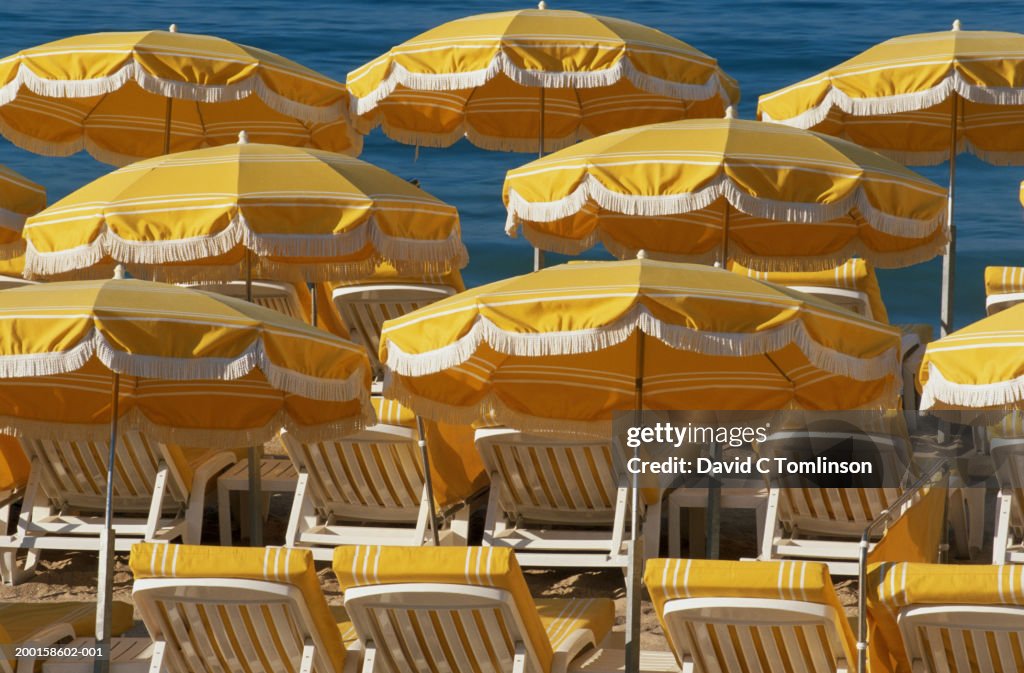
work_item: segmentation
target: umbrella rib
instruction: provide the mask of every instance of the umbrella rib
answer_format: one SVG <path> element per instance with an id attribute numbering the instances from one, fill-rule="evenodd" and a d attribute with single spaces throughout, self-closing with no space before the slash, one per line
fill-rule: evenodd
<path id="1" fill-rule="evenodd" d="M 109 93 L 104 93 L 93 107 L 89 109 L 88 113 L 83 118 L 81 122 L 83 128 L 94 112 L 102 105 L 105 100 L 110 94 Z"/>
<path id="2" fill-rule="evenodd" d="M 195 104 L 200 126 L 202 138 L 201 142 L 205 143 L 207 136 L 207 131 L 205 125 L 205 121 L 200 107 L 201 103 L 196 100 Z"/>
<path id="3" fill-rule="evenodd" d="M 788 383 L 793 384 L 794 382 L 784 372 L 777 364 L 769 354 L 765 353 L 764 356 L 768 361 L 775 369 Z"/>

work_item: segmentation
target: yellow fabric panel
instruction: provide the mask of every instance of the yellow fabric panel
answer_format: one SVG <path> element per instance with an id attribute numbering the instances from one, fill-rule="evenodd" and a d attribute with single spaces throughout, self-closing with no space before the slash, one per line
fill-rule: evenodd
<path id="1" fill-rule="evenodd" d="M 339 546 L 334 551 L 333 568 L 343 591 L 359 586 L 407 583 L 440 583 L 491 587 L 510 592 L 526 630 L 524 637 L 529 638 L 539 658 L 539 669 L 549 672 L 552 655 L 552 647 L 513 551 L 507 548 L 487 547 L 394 547 L 372 546 Z"/>
<path id="2" fill-rule="evenodd" d="M 758 104 L 758 117 L 840 136 L 886 153 L 908 164 L 937 164 L 948 158 L 952 115 L 951 92 L 956 91 L 958 102 L 958 151 L 969 151 L 994 164 L 1019 164 L 1024 147 L 1024 106 L 991 104 L 996 95 L 1007 101 L 1019 100 L 1024 82 L 1024 35 L 1010 32 L 955 30 L 902 36 L 882 42 L 830 69 L 785 88 L 760 96 Z"/>
<path id="3" fill-rule="evenodd" d="M 246 250 L 252 251 L 252 277 L 296 281 L 359 278 L 370 274 L 383 261 L 408 274 L 447 273 L 466 264 L 457 210 L 401 178 L 371 164 L 349 157 L 315 150 L 254 143 L 237 143 L 149 159 L 114 171 L 86 185 L 29 219 L 23 228 L 28 245 L 24 269 L 28 277 L 76 274 L 87 277 L 110 276 L 105 267 L 111 257 L 141 276 L 156 273 L 164 280 L 195 280 L 201 276 L 236 278 L 245 276 Z"/>
<path id="4" fill-rule="evenodd" d="M 834 267 L 854 256 L 862 257 L 881 267 L 899 267 L 925 261 L 943 252 L 947 238 L 945 189 L 891 160 L 840 139 L 773 124 L 733 119 L 696 119 L 632 128 L 586 141 L 509 171 L 502 193 L 509 213 L 506 231 L 514 236 L 519 229 L 538 248 L 575 255 L 600 242 L 620 259 L 633 258 L 641 248 L 654 258 L 707 263 L 721 260 L 724 238 L 727 242 L 726 256 L 759 269 L 820 270 Z"/>
<path id="5" fill-rule="evenodd" d="M 984 277 L 986 296 L 1010 293 L 1017 293 L 1024 292 L 1024 267 L 990 266 L 985 268 Z"/>
<path id="6" fill-rule="evenodd" d="M 583 598 L 579 599 L 536 599 L 536 608 L 553 649 L 556 649 L 577 630 L 584 629 L 590 630 L 594 635 L 594 642 L 599 645 L 612 628 L 615 620 L 615 607 L 613 599 L 603 598 Z"/>
<path id="7" fill-rule="evenodd" d="M 1024 397 L 1024 329 L 1024 305 L 1017 305 L 976 322 L 928 344 L 920 369 L 919 378 L 922 391 L 921 408 L 996 409 L 1020 408 Z"/>
<path id="8" fill-rule="evenodd" d="M 896 621 L 898 610 L 910 605 L 1024 605 L 1024 567 L 1017 565 L 941 565 L 930 563 L 875 563 L 868 566 L 867 610 L 871 627 L 872 647 L 883 646 L 891 659 L 883 662 L 881 668 L 871 668 L 872 673 L 909 673 L 911 669 Z"/>
<path id="9" fill-rule="evenodd" d="M 882 299 L 881 290 L 872 263 L 860 258 L 854 258 L 834 268 L 815 272 L 756 271 L 731 260 L 728 268 L 733 272 L 760 280 L 788 286 L 805 286 L 848 289 L 860 291 L 866 295 L 871 309 L 872 317 L 876 321 L 889 324 L 888 314 Z"/>
<path id="10" fill-rule="evenodd" d="M 326 647 L 325 656 L 333 662 L 335 671 L 343 670 L 345 651 L 338 625 L 327 604 L 321 589 L 311 551 L 276 547 L 251 548 L 139 543 L 132 546 L 129 563 L 135 579 L 154 578 L 176 578 L 249 579 L 275 582 L 296 587 L 300 591 L 315 628 Z"/>
<path id="11" fill-rule="evenodd" d="M 6 491 L 19 490 L 26 486 L 30 472 L 30 463 L 19 442 L 16 438 L 0 434 L 0 494 Z"/>
<path id="12" fill-rule="evenodd" d="M 644 576 L 644 583 L 649 592 L 657 614 L 664 628 L 663 614 L 667 602 L 678 598 L 759 598 L 804 601 L 828 606 L 835 610 L 834 626 L 843 645 L 847 663 L 855 662 L 856 640 L 831 582 L 827 564 L 801 561 L 763 562 L 753 563 L 734 561 L 672 559 L 652 559 L 647 561 Z"/>
<path id="13" fill-rule="evenodd" d="M 537 151 L 543 105 L 545 150 L 550 151 L 585 138 L 632 126 L 678 118 L 722 116 L 725 106 L 739 102 L 739 88 L 711 57 L 662 32 L 624 20 L 564 10 L 524 10 L 470 16 L 435 27 L 349 73 L 347 82 L 363 132 L 380 125 L 388 136 L 403 143 L 430 146 L 449 146 L 465 135 L 476 146 L 498 150 Z"/>
<path id="14" fill-rule="evenodd" d="M 348 96 L 343 85 L 281 56 L 212 36 L 161 31 L 84 34 L 29 48 L 0 61 L 0 100 L 10 101 L 0 107 L 0 132 L 17 145 L 38 153 L 65 156 L 86 148 L 96 159 L 118 165 L 164 153 L 166 117 L 171 114 L 170 152 L 233 142 L 239 130 L 246 130 L 255 141 L 308 146 L 357 154 L 361 149 L 361 138 L 351 127 L 347 116 Z M 55 82 L 66 82 L 58 96 L 42 96 L 18 84 L 18 77 L 33 79 L 43 86 Z M 166 96 L 173 98 L 169 109 Z"/>
<path id="15" fill-rule="evenodd" d="M 19 253 L 23 248 L 21 228 L 26 218 L 43 209 L 46 204 L 46 192 L 44 187 L 33 182 L 4 166 L 0 165 L 0 251 L 7 255 Z"/>
<path id="16" fill-rule="evenodd" d="M 945 507 L 949 494 L 946 488 L 930 488 L 926 494 L 885 530 L 883 537 L 868 554 L 869 568 L 877 568 L 878 564 L 911 563 L 937 563 L 940 545 L 943 537 Z M 870 647 L 868 651 L 870 672 L 910 670 L 900 663 L 906 656 L 898 627 L 890 612 L 869 609 L 868 623 Z M 869 583 L 873 580 L 869 574 Z"/>
<path id="17" fill-rule="evenodd" d="M 0 424 L 15 430 L 59 437 L 70 429 L 105 440 L 109 421 L 112 374 L 99 358 L 108 358 L 122 374 L 119 408 L 128 429 L 136 426 L 160 440 L 207 447 L 248 445 L 269 440 L 283 424 L 307 436 L 336 434 L 371 422 L 368 357 L 359 346 L 246 301 L 133 279 L 40 284 L 4 291 L 0 300 L 0 363 L 7 378 L 0 390 Z"/>
<path id="18" fill-rule="evenodd" d="M 440 508 L 448 507 L 465 501 L 479 493 L 489 485 L 489 478 L 484 465 L 474 445 L 474 429 L 466 425 L 455 425 L 426 420 L 424 426 L 429 454 L 433 488 L 435 501 Z"/>
<path id="19" fill-rule="evenodd" d="M 453 423 L 495 422 L 528 432 L 549 429 L 552 424 L 563 430 L 594 433 L 596 424 L 608 422 L 613 411 L 632 408 L 635 400 L 636 334 L 628 334 L 635 324 L 655 336 L 645 337 L 644 409 L 781 409 L 793 406 L 818 409 L 895 408 L 891 396 L 898 366 L 899 332 L 893 328 L 855 317 L 831 304 L 719 269 L 645 260 L 564 265 L 478 287 L 385 323 L 379 356 L 393 369 L 387 394 L 427 417 Z M 812 358 L 819 347 L 844 355 L 831 361 Z M 807 334 L 787 343 L 779 334 Z"/>

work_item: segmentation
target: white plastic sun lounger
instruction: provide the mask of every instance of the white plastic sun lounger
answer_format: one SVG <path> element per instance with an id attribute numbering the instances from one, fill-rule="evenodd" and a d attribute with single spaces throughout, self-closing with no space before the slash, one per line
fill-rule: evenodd
<path id="1" fill-rule="evenodd" d="M 316 560 L 331 560 L 334 547 L 345 544 L 368 543 L 391 545 L 422 545 L 431 537 L 428 529 L 430 512 L 422 456 L 415 429 L 397 425 L 378 424 L 360 432 L 331 441 L 312 443 L 299 442 L 286 432 L 282 433 L 283 442 L 299 476 L 286 535 L 286 545 L 311 548 Z M 447 516 L 448 529 L 440 531 L 443 543 L 465 544 L 468 528 L 469 506 L 462 506 L 441 514 Z"/>
<path id="2" fill-rule="evenodd" d="M 236 456 L 232 451 L 210 451 L 195 453 L 190 458 L 181 450 L 151 441 L 137 432 L 124 432 L 119 439 L 113 498 L 116 550 L 127 551 L 138 540 L 172 540 L 179 537 L 187 543 L 199 543 L 206 490 L 217 474 L 235 462 Z M 12 546 L 29 550 L 25 567 L 19 574 L 30 573 L 38 561 L 39 549 L 97 550 L 104 519 L 108 447 L 106 442 L 22 440 L 31 464 L 31 471 Z M 187 483 L 182 470 L 191 470 L 191 478 Z"/>
<path id="3" fill-rule="evenodd" d="M 992 438 L 991 443 L 991 457 L 995 465 L 1000 487 L 998 494 L 994 530 L 992 564 L 997 565 L 1008 563 L 1024 563 L 1024 438 Z"/>
<path id="4" fill-rule="evenodd" d="M 525 566 L 547 566 L 624 567 L 628 562 L 629 474 L 622 458 L 605 437 L 588 440 L 529 435 L 507 428 L 489 428 L 476 431 L 475 443 L 490 476 L 490 488 L 483 545 L 510 547 L 516 550 L 519 563 Z M 644 504 L 642 538 L 646 556 L 656 556 L 660 539 L 661 489 L 644 489 L 641 500 Z"/>
<path id="5" fill-rule="evenodd" d="M 251 284 L 253 303 L 302 321 L 306 320 L 299 298 L 294 287 L 289 283 L 261 280 L 253 280 Z M 189 284 L 190 288 L 198 290 L 216 293 L 244 300 L 246 296 L 246 285 L 244 281 L 228 281 L 230 282 Z"/>

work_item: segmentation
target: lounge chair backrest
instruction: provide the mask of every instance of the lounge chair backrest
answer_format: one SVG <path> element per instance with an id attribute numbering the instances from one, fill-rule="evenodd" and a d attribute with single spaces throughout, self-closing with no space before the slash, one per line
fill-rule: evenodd
<path id="1" fill-rule="evenodd" d="M 496 588 L 453 584 L 409 583 L 350 588 L 345 593 L 345 608 L 362 643 L 374 643 L 378 648 L 375 671 L 383 673 L 428 673 L 434 671 L 478 671 L 482 673 L 508 673 L 512 670 L 518 644 L 526 655 L 526 673 L 542 673 L 528 639 L 524 637 L 525 629 L 510 592 Z"/>
<path id="2" fill-rule="evenodd" d="M 308 551 L 282 548 L 228 548 L 185 545 L 136 544 L 129 562 L 134 575 L 133 598 L 152 639 L 164 648 L 163 670 L 172 673 L 217 673 L 228 670 L 341 673 L 346 655 L 336 620 L 331 616 L 318 581 L 312 556 Z"/>
<path id="3" fill-rule="evenodd" d="M 378 357 L 381 329 L 384 322 L 401 316 L 456 293 L 455 288 L 444 285 L 390 283 L 357 285 L 337 287 L 333 292 L 333 301 L 349 332 L 350 340 L 366 347 L 376 378 L 380 376 L 382 367 Z"/>
<path id="4" fill-rule="evenodd" d="M 916 670 L 925 673 L 972 673 L 984 671 L 1021 671 L 1020 653 L 1024 653 L 1024 606 L 976 605 L 911 605 L 899 611 L 897 619 L 909 659 Z"/>
<path id="5" fill-rule="evenodd" d="M 325 518 L 334 515 L 350 519 L 362 519 L 375 521 L 416 522 L 422 501 L 424 484 L 423 462 L 415 430 L 401 426 L 378 424 L 360 432 L 331 441 L 303 444 L 286 432 L 281 433 L 285 448 L 297 470 L 306 472 L 314 506 Z"/>
<path id="6" fill-rule="evenodd" d="M 754 598 L 690 598 L 671 600 L 665 604 L 663 619 L 666 626 L 666 635 L 678 657 L 693 662 L 693 673 L 731 673 L 735 671 L 756 670 L 765 673 L 834 673 L 851 670 L 851 662 L 846 661 L 842 641 L 834 626 L 836 617 L 834 607 L 801 601 Z"/>
<path id="7" fill-rule="evenodd" d="M 615 516 L 618 490 L 628 484 L 625 462 L 607 438 L 581 439 L 561 439 L 554 437 L 531 435 L 505 428 L 479 429 L 475 437 L 476 446 L 489 473 L 500 477 L 504 485 L 500 506 L 511 518 L 544 523 L 578 524 L 611 522 Z"/>
<path id="8" fill-rule="evenodd" d="M 1007 439 L 993 438 L 991 442 L 991 455 L 999 485 L 1002 490 L 1010 492 L 1012 496 L 1010 502 L 1011 510 L 1010 525 L 1019 532 L 1024 532 L 1024 438 L 1011 438 Z"/>
<path id="9" fill-rule="evenodd" d="M 791 289 L 823 299 L 865 317 L 869 319 L 873 318 L 869 297 L 865 292 L 853 289 L 816 286 L 788 285 Z"/>
<path id="10" fill-rule="evenodd" d="M 780 520 L 802 531 L 830 534 L 860 533 L 904 492 L 899 486 L 851 488 L 809 487 L 797 476 L 781 477 Z M 875 448 L 875 475 L 905 475 L 910 465 L 910 449 L 905 438 L 886 434 L 865 433 L 854 437 L 853 442 Z M 808 460 L 807 443 L 837 441 L 850 435 L 845 432 L 834 433 L 807 431 L 789 431 L 771 434 L 766 441 L 760 443 L 758 449 L 762 456 L 790 458 L 796 460 Z"/>
<path id="11" fill-rule="evenodd" d="M 107 442 L 97 441 L 35 440 L 26 438 L 21 441 L 34 470 L 40 470 L 40 485 L 49 501 L 59 508 L 67 507 L 92 511 L 104 511 L 109 449 Z M 146 513 L 150 510 L 158 471 L 164 463 L 169 473 L 167 494 L 164 500 L 165 509 L 176 509 L 187 501 L 187 490 L 181 479 L 178 468 L 167 447 L 151 440 L 136 432 L 124 432 L 119 435 L 114 483 L 114 511 Z"/>
<path id="12" fill-rule="evenodd" d="M 303 312 L 300 301 L 293 286 L 287 283 L 261 280 L 255 280 L 251 283 L 253 303 L 276 311 L 285 315 L 305 322 L 307 319 Z M 244 281 L 231 281 L 222 283 L 206 283 L 189 286 L 193 289 L 221 294 L 240 299 L 246 298 L 246 286 Z"/>

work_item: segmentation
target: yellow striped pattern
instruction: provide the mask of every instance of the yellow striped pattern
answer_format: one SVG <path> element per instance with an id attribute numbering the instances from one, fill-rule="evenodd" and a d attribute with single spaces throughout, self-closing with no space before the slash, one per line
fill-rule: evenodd
<path id="1" fill-rule="evenodd" d="M 465 265 L 468 256 L 461 240 L 457 210 L 391 173 L 358 159 L 320 151 L 274 145 L 240 143 L 181 153 L 138 162 L 93 181 L 33 217 L 25 224 L 27 276 L 105 275 L 112 259 L 147 277 L 159 270 L 160 278 L 194 280 L 199 275 L 243 278 L 246 250 L 253 252 L 253 276 L 280 279 L 286 276 L 302 281 L 357 278 L 372 274 L 382 262 L 407 274 L 446 273 Z"/>
<path id="2" fill-rule="evenodd" d="M 513 236 L 519 228 L 535 247 L 575 255 L 601 242 L 618 258 L 633 258 L 641 248 L 654 257 L 677 261 L 722 262 L 723 238 L 727 238 L 727 256 L 759 269 L 816 270 L 834 267 L 857 255 L 883 267 L 900 267 L 925 261 L 943 252 L 947 239 L 945 189 L 889 159 L 839 139 L 785 127 L 737 119 L 679 121 L 630 129 L 592 139 L 509 171 L 502 192 L 509 214 L 506 229 Z"/>
<path id="3" fill-rule="evenodd" d="M 721 116 L 727 106 L 739 100 L 738 86 L 709 56 L 657 30 L 623 20 L 564 10 L 522 10 L 472 16 L 443 24 L 397 46 L 348 74 L 347 84 L 354 101 L 360 131 L 380 125 L 387 136 L 404 143 L 428 146 L 448 146 L 465 136 L 475 145 L 489 149 L 537 152 L 539 143 L 541 99 L 543 94 L 545 151 L 551 151 L 585 138 L 636 125 L 683 118 Z"/>
<path id="4" fill-rule="evenodd" d="M 0 165 L 0 257 L 5 258 L 15 257 L 24 250 L 21 232 L 25 219 L 43 209 L 46 204 L 46 192 L 44 187 L 33 182 L 4 166 Z"/>
<path id="5" fill-rule="evenodd" d="M 986 296 L 1011 293 L 1019 293 L 1024 292 L 1024 267 L 990 266 L 985 268 L 984 279 Z"/>
<path id="6" fill-rule="evenodd" d="M 759 97 L 758 112 L 760 118 L 840 136 L 884 153 L 906 164 L 927 165 L 940 163 L 948 159 L 954 103 L 957 99 L 957 152 L 970 152 L 994 164 L 1020 164 L 1024 157 L 1024 34 L 1005 32 L 960 30 L 956 27 L 950 31 L 908 35 L 887 40 L 830 69 L 785 88 Z"/>
<path id="7" fill-rule="evenodd" d="M 118 165 L 163 154 L 169 97 L 171 120 L 170 150 L 174 152 L 234 142 L 239 131 L 246 130 L 254 141 L 313 147 L 358 155 L 362 139 L 350 126 L 347 113 L 348 95 L 342 84 L 273 53 L 211 36 L 161 31 L 83 34 L 27 49 L 0 60 L 0 133 L 20 147 L 46 155 L 67 156 L 83 149 L 99 160 Z"/>

